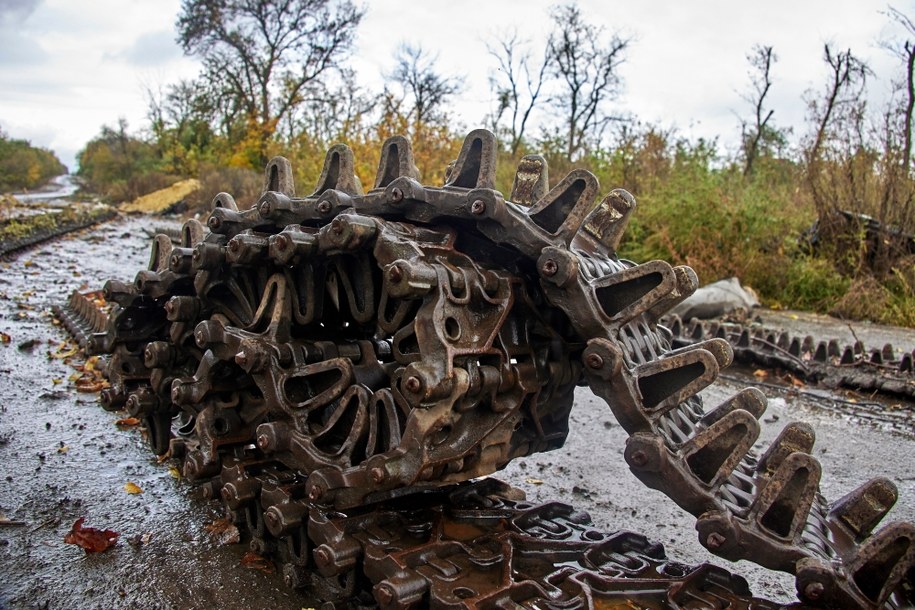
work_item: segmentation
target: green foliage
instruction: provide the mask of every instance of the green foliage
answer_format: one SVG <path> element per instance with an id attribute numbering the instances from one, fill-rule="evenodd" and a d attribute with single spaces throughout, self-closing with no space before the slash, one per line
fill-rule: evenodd
<path id="1" fill-rule="evenodd" d="M 67 172 L 67 168 L 62 164 L 53 152 L 42 148 L 33 147 L 28 141 L 19 139 L 11 139 L 0 130 L 0 192 L 19 190 L 32 189 L 43 184 L 53 177 Z"/>
<path id="2" fill-rule="evenodd" d="M 166 164 L 151 143 L 127 133 L 127 123 L 121 118 L 116 129 L 104 125 L 100 135 L 91 141 L 78 154 L 79 169 L 78 173 L 86 182 L 88 188 L 115 202 L 128 201 L 171 184 L 178 179 L 161 171 Z"/>

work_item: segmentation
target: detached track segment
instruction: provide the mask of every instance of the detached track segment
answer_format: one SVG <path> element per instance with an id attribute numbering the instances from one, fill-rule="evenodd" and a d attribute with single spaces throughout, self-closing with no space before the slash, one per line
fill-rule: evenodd
<path id="1" fill-rule="evenodd" d="M 77 293 L 62 318 L 88 351 L 110 353 L 104 405 L 145 419 L 154 451 L 181 458 L 185 475 L 222 499 L 236 519 L 247 523 L 255 550 L 279 552 L 286 560 L 287 583 L 313 588 L 332 605 L 376 604 L 384 608 L 538 608 L 595 607 L 596 600 L 613 599 L 600 553 L 622 553 L 616 563 L 654 566 L 629 570 L 634 582 L 660 578 L 656 597 L 630 597 L 664 607 L 760 607 L 728 576 L 707 566 L 669 571 L 640 543 L 606 543 L 566 506 L 526 507 L 502 489 L 482 491 L 467 482 L 495 472 L 517 457 L 560 447 L 566 438 L 575 385 L 587 384 L 605 400 L 629 436 L 624 456 L 635 475 L 697 517 L 700 542 L 722 558 L 748 560 L 795 575 L 800 601 L 813 606 L 855 608 L 910 606 L 915 560 L 915 527 L 897 522 L 873 531 L 897 499 L 893 482 L 878 477 L 831 505 L 819 492 L 820 463 L 811 455 L 815 435 L 808 425 L 790 424 L 759 457 L 751 453 L 767 401 L 757 389 L 746 389 L 707 413 L 697 395 L 732 360 L 732 348 L 720 337 L 672 350 L 670 332 L 656 321 L 698 287 L 694 271 L 657 260 L 639 265 L 618 258 L 616 250 L 636 201 L 620 189 L 597 201 L 597 178 L 577 169 L 550 190 L 543 157 L 523 158 L 509 200 L 494 188 L 496 143 L 490 132 L 469 133 L 443 187 L 421 185 L 406 138 L 386 141 L 374 186 L 365 193 L 354 173 L 352 151 L 341 145 L 331 147 L 315 192 L 296 198 L 289 162 L 279 156 L 267 164 L 264 193 L 253 208 L 241 212 L 230 195 L 220 194 L 206 226 L 188 220 L 177 248 L 165 235 L 155 238 L 149 269 L 138 273 L 133 285 L 109 280 L 104 294 L 116 306 L 106 315 Z M 672 579 L 692 577 L 706 593 L 713 582 L 723 582 L 721 604 L 673 602 L 667 595 Z M 456 511 L 453 494 L 477 489 L 471 512 L 453 522 L 441 516 Z M 542 536 L 525 537 L 528 510 L 540 515 Z M 519 569 L 538 556 L 550 556 L 550 567 Z M 626 559 L 626 548 L 643 554 L 642 561 Z"/>

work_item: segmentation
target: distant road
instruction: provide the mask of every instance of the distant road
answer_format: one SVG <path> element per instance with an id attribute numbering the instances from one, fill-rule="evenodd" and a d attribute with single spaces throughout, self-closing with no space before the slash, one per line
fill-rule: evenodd
<path id="1" fill-rule="evenodd" d="M 22 203 L 47 202 L 68 198 L 74 194 L 78 189 L 79 185 L 76 177 L 70 174 L 65 174 L 52 178 L 49 183 L 35 190 L 24 193 L 13 193 L 13 196 Z"/>

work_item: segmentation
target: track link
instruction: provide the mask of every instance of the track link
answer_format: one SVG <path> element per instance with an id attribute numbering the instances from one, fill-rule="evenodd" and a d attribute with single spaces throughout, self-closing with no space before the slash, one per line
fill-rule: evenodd
<path id="1" fill-rule="evenodd" d="M 811 455 L 815 435 L 808 425 L 790 424 L 760 456 L 752 452 L 767 399 L 756 389 L 746 389 L 707 413 L 697 396 L 734 357 L 731 346 L 718 337 L 674 350 L 670 332 L 657 321 L 699 285 L 693 270 L 659 261 L 637 264 L 618 258 L 616 250 L 635 205 L 632 195 L 617 189 L 599 201 L 597 178 L 577 169 L 549 189 L 546 162 L 536 155 L 522 159 L 509 200 L 495 189 L 496 142 L 491 132 L 471 131 L 442 188 L 420 184 L 408 140 L 396 137 L 385 142 L 374 187 L 365 193 L 353 169 L 352 151 L 341 145 L 330 148 L 315 192 L 296 198 L 289 161 L 276 157 L 266 168 L 264 193 L 251 209 L 241 211 L 229 194 L 219 194 L 206 225 L 188 220 L 176 247 L 167 236 L 156 236 L 149 266 L 131 284 L 109 281 L 104 296 L 116 306 L 104 316 L 73 296 L 68 324 L 89 352 L 110 352 L 104 405 L 145 419 L 154 451 L 183 459 L 183 472 L 244 518 L 258 546 L 291 548 L 292 584 L 301 584 L 313 560 L 321 575 L 336 578 L 338 593 L 323 580 L 324 599 L 357 601 L 365 578 L 372 582 L 373 601 L 383 607 L 596 607 L 590 592 L 606 586 L 592 578 L 585 522 L 578 523 L 566 556 L 575 565 L 554 571 L 533 567 L 521 584 L 506 585 L 505 577 L 448 591 L 450 566 L 427 564 L 456 548 L 465 563 L 491 577 L 492 548 L 501 544 L 500 566 L 512 565 L 514 529 L 479 541 L 489 550 L 469 549 L 467 537 L 422 538 L 401 548 L 364 536 L 391 502 L 426 510 L 425 499 L 494 472 L 516 457 L 560 447 L 566 438 L 574 386 L 585 384 L 605 400 L 629 436 L 624 456 L 635 475 L 695 516 L 701 543 L 728 560 L 745 559 L 795 575 L 800 601 L 813 606 L 854 608 L 903 607 L 910 604 L 915 558 L 915 527 L 903 522 L 874 529 L 897 500 L 893 482 L 877 477 L 831 505 L 819 492 L 820 463 Z M 504 519 L 515 523 L 527 509 L 508 503 Z M 519 587 L 533 591 L 521 602 L 505 591 Z M 554 513 L 574 523 L 568 508 L 552 504 Z M 667 582 L 678 579 L 657 565 L 650 568 Z M 579 583 L 567 599 L 558 581 Z M 527 539 L 518 552 L 525 557 L 534 543 Z M 434 543 L 431 556 L 417 549 Z"/>

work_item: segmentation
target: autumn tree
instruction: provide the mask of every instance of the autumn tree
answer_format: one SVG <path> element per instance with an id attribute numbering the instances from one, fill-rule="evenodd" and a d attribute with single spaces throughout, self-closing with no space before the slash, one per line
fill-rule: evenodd
<path id="1" fill-rule="evenodd" d="M 200 58 L 204 64 L 202 80 L 224 85 L 220 95 L 226 96 L 230 109 L 242 111 L 256 148 L 256 154 L 261 162 L 266 162 L 268 144 L 279 126 L 303 101 L 303 91 L 335 67 L 351 48 L 355 30 L 365 12 L 348 0 L 182 0 L 181 11 L 177 20 L 178 40 L 186 53 Z"/>
<path id="2" fill-rule="evenodd" d="M 549 38 L 547 46 L 550 64 L 549 71 L 563 84 L 551 100 L 562 117 L 566 156 L 571 160 L 586 148 L 589 141 L 598 141 L 607 125 L 616 118 L 606 112 L 606 103 L 620 95 L 622 84 L 619 69 L 625 59 L 625 53 L 631 41 L 617 33 L 608 34 L 605 28 L 591 24 L 582 14 L 577 5 L 569 4 L 556 7 L 552 10 L 553 31 Z"/>
<path id="3" fill-rule="evenodd" d="M 461 91 L 463 87 L 463 77 L 442 75 L 437 69 L 438 55 L 429 53 L 419 45 L 404 43 L 399 46 L 395 58 L 395 66 L 392 72 L 388 75 L 390 79 L 399 83 L 410 106 L 412 115 L 417 123 L 426 123 L 442 119 L 445 107 L 449 99 Z"/>
<path id="4" fill-rule="evenodd" d="M 510 153 L 515 156 L 522 143 L 533 111 L 543 100 L 544 86 L 548 79 L 548 69 L 550 65 L 550 53 L 546 49 L 541 59 L 536 60 L 528 44 L 521 40 L 515 31 L 487 45 L 488 53 L 497 61 L 497 70 L 490 75 L 490 85 L 496 99 L 496 106 L 491 117 L 491 121 L 495 130 L 508 136 Z"/>

